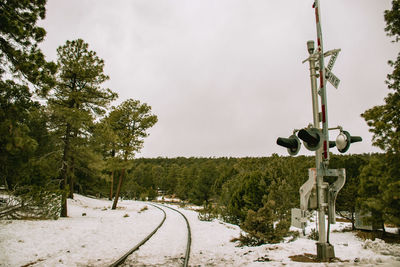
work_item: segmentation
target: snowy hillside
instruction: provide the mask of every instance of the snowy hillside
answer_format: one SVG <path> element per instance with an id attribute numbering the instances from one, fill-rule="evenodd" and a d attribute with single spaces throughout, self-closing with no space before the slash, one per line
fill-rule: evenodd
<path id="1" fill-rule="evenodd" d="M 139 242 L 159 224 L 163 216 L 160 210 L 144 202 L 128 201 L 121 201 L 117 210 L 110 210 L 111 202 L 75 195 L 75 200 L 69 200 L 69 217 L 53 221 L 18 221 L 4 220 L 0 221 L 0 266 L 107 266 Z M 381 240 L 363 241 L 350 232 L 333 231 L 330 242 L 334 245 L 336 256 L 341 260 L 332 264 L 295 262 L 288 257 L 307 253 L 316 254 L 315 241 L 303 237 L 289 243 L 272 244 L 255 247 L 237 247 L 237 243 L 229 242 L 232 238 L 240 236 L 240 228 L 217 220 L 210 222 L 199 221 L 194 210 L 178 209 L 188 217 L 192 233 L 192 242 L 189 266 L 300 266 L 400 266 L 400 245 L 387 244 Z M 165 227 L 164 233 L 156 234 L 147 244 L 132 255 L 132 261 L 141 266 L 181 266 L 169 257 L 179 258 L 184 251 L 186 230 L 178 217 L 167 213 L 171 221 Z M 339 230 L 346 227 L 347 223 L 337 223 L 332 230 Z"/>

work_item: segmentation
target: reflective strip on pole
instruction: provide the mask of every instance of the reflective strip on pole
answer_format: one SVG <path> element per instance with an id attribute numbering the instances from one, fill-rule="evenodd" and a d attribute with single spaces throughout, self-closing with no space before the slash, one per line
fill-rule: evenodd
<path id="1" fill-rule="evenodd" d="M 327 144 L 329 139 L 328 128 L 327 104 L 326 93 L 325 67 L 324 62 L 324 56 L 323 45 L 322 32 L 320 20 L 320 15 L 319 0 L 315 0 L 314 6 L 315 10 L 316 22 L 317 34 L 318 50 L 320 54 L 319 58 L 320 78 L 320 85 L 321 107 L 321 111 L 323 116 L 322 121 L 322 130 L 324 139 L 323 150 L 323 159 L 326 163 L 329 159 L 329 147 Z"/>

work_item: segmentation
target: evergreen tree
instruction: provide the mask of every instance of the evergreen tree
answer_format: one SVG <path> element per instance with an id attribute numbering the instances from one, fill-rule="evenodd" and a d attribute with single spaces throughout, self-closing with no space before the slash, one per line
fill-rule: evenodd
<path id="1" fill-rule="evenodd" d="M 162 185 L 162 180 L 163 180 L 165 176 L 165 172 L 163 167 L 162 166 L 157 164 L 158 165 L 149 164 L 152 165 L 151 170 L 151 172 L 153 180 L 154 189 L 160 189 L 162 188 L 161 183 Z"/>
<path id="2" fill-rule="evenodd" d="M 95 127 L 93 127 L 93 134 L 91 137 L 92 145 L 95 147 L 96 151 L 102 155 L 105 162 L 104 170 L 108 171 L 110 174 L 109 178 L 110 186 L 109 196 L 109 200 L 112 200 L 113 196 L 114 181 L 114 177 L 117 170 L 120 169 L 119 162 L 115 155 L 116 151 L 116 147 L 118 136 L 116 136 L 110 125 L 108 118 L 106 117 L 99 122 L 95 124 Z"/>
<path id="3" fill-rule="evenodd" d="M 36 88 L 39 93 L 44 94 L 55 84 L 52 75 L 55 70 L 55 64 L 51 62 L 47 62 L 44 57 L 37 44 L 44 40 L 46 32 L 42 27 L 37 26 L 38 19 L 45 19 L 46 8 L 45 10 L 46 0 L 34 0 L 30 1 L 12 0 L 0 2 L 0 63 L 0 78 L 4 81 L 8 77 L 12 77 L 19 82 L 28 83 Z"/>
<path id="4" fill-rule="evenodd" d="M 383 195 L 383 200 L 385 203 L 385 221 L 395 225 L 399 228 L 400 226 L 400 167 L 399 169 L 400 163 L 400 154 L 392 155 L 388 155 L 385 159 L 389 167 L 386 171 L 387 173 L 386 178 L 387 178 L 385 182 L 386 186 Z"/>
<path id="5" fill-rule="evenodd" d="M 193 182 L 193 186 L 190 193 L 190 200 L 196 204 L 200 205 L 204 203 L 207 207 L 209 201 L 212 196 L 213 192 L 212 191 L 212 187 L 215 181 L 218 176 L 217 170 L 215 164 L 211 160 L 207 160 L 207 162 L 203 163 L 196 178 Z"/>
<path id="6" fill-rule="evenodd" d="M 174 193 L 176 190 L 177 181 L 180 179 L 181 175 L 181 169 L 177 163 L 173 164 L 169 167 L 165 176 L 163 180 L 163 191 L 167 194 L 174 194 Z"/>
<path id="7" fill-rule="evenodd" d="M 387 152 L 387 157 L 385 161 L 385 179 L 382 183 L 383 185 L 380 192 L 381 201 L 377 199 L 375 204 L 371 204 L 370 200 L 365 206 L 375 210 L 375 205 L 380 206 L 379 203 L 383 200 L 386 205 L 390 205 L 390 210 L 386 207 L 385 211 L 381 210 L 383 219 L 391 221 L 399 225 L 400 221 L 400 213 L 397 212 L 400 208 L 398 189 L 400 186 L 400 174 L 396 171 L 389 172 L 389 170 L 397 170 L 400 162 L 399 158 L 400 152 L 400 52 L 395 61 L 390 60 L 389 65 L 393 68 L 393 72 L 387 75 L 386 82 L 390 91 L 386 97 L 384 105 L 376 106 L 366 111 L 361 115 L 366 121 L 373 135 L 373 144 L 379 147 Z M 387 35 L 394 38 L 393 42 L 400 42 L 400 0 L 392 0 L 392 10 L 386 10 L 384 16 L 386 23 L 386 29 Z M 368 182 L 368 178 L 364 178 L 363 184 Z M 368 196 L 362 195 L 363 200 Z"/>
<path id="8" fill-rule="evenodd" d="M 32 100 L 32 93 L 28 87 L 33 87 L 42 93 L 46 92 L 53 84 L 52 74 L 55 70 L 55 63 L 46 62 L 42 53 L 36 44 L 42 41 L 46 33 L 44 29 L 36 25 L 38 20 L 45 17 L 45 0 L 25 1 L 10 0 L 0 2 L 0 9 L 0 123 L 0 169 L 1 183 L 7 187 L 23 182 L 21 178 L 29 176 L 28 162 L 33 153 L 38 147 L 38 143 L 35 139 L 29 124 L 40 105 Z"/>
<path id="9" fill-rule="evenodd" d="M 57 62 L 58 68 L 56 75 L 56 85 L 48 97 L 48 104 L 52 118 L 51 122 L 59 137 L 62 144 L 62 159 L 60 176 L 61 182 L 61 189 L 66 190 L 69 183 L 69 197 L 73 196 L 73 173 L 75 157 L 80 139 L 86 138 L 96 116 L 103 115 L 109 103 L 117 98 L 117 94 L 108 89 L 101 88 L 102 83 L 110 78 L 103 73 L 104 65 L 104 61 L 97 56 L 95 52 L 88 49 L 88 44 L 81 39 L 71 41 L 67 41 L 64 46 L 60 46 L 57 50 L 58 58 Z M 61 217 L 67 216 L 67 210 L 66 193 L 63 195 Z"/>
<path id="10" fill-rule="evenodd" d="M 56 185 L 57 169 L 53 167 L 56 166 L 60 159 L 60 156 L 57 152 L 57 143 L 53 135 L 49 131 L 47 126 L 48 122 L 48 114 L 45 106 L 34 105 L 36 106 L 30 109 L 27 115 L 27 125 L 29 129 L 29 137 L 33 139 L 37 144 L 36 149 L 32 153 L 26 154 L 27 166 L 28 171 L 24 175 L 20 175 L 19 179 L 23 184 L 41 186 L 43 190 L 58 191 Z"/>
<path id="11" fill-rule="evenodd" d="M 385 100 L 385 105 L 376 106 L 364 112 L 362 115 L 370 128 L 370 130 L 373 134 L 373 144 L 390 153 L 400 153 L 400 53 L 395 61 L 390 60 L 389 65 L 393 68 L 393 72 L 387 76 L 387 84 L 389 89 L 391 90 Z M 386 27 L 385 29 L 388 35 L 394 38 L 393 42 L 400 42 L 400 0 L 392 0 L 392 10 L 386 10 L 384 16 L 386 23 Z"/>
<path id="12" fill-rule="evenodd" d="M 55 206 L 53 201 L 58 201 L 55 187 L 52 183 L 55 173 L 54 163 L 57 159 L 57 154 L 53 153 L 56 148 L 47 126 L 47 115 L 41 105 L 33 100 L 33 96 L 44 96 L 55 83 L 53 76 L 56 70 L 56 64 L 46 61 L 37 44 L 45 38 L 46 31 L 37 25 L 38 20 L 46 18 L 45 0 L 36 0 L 28 1 L 10 0 L 0 2 L 0 137 L 0 183 L 13 190 L 13 194 L 19 195 L 19 199 L 26 202 L 27 208 L 26 212 L 33 212 L 32 216 L 45 217 L 47 207 Z"/>
<path id="13" fill-rule="evenodd" d="M 0 82 L 0 174 L 4 180 L 2 182 L 6 187 L 17 184 L 22 170 L 24 169 L 29 157 L 37 147 L 37 141 L 30 136 L 30 130 L 28 126 L 31 109 L 32 110 L 36 104 L 31 99 L 31 95 L 27 86 L 19 85 L 12 81 Z"/>
<path id="14" fill-rule="evenodd" d="M 330 163 L 330 167 L 334 169 L 337 168 L 345 168 L 346 172 L 346 182 L 344 186 L 340 191 L 338 196 L 336 200 L 336 212 L 338 212 L 340 216 L 346 218 L 352 222 L 352 229 L 355 229 L 355 218 L 356 206 L 357 200 L 359 196 L 358 190 L 360 186 L 360 173 L 364 166 L 367 165 L 370 157 L 370 155 L 365 154 L 363 155 L 332 155 Z"/>
<path id="15" fill-rule="evenodd" d="M 144 139 L 149 135 L 147 131 L 150 128 L 157 122 L 157 116 L 151 113 L 151 107 L 145 103 L 141 104 L 139 100 L 128 99 L 112 110 L 108 117 L 110 125 L 116 136 L 118 136 L 116 147 L 116 156 L 119 157 L 123 164 L 117 188 L 117 190 L 112 207 L 112 209 L 116 209 L 121 188 L 127 167 L 129 166 L 128 160 L 133 159 L 134 155 L 143 147 Z"/>
<path id="16" fill-rule="evenodd" d="M 243 230 L 245 230 L 248 234 L 247 238 L 242 236 L 242 242 L 247 240 L 251 241 L 249 245 L 259 245 L 267 243 L 277 243 L 282 241 L 284 237 L 288 234 L 290 225 L 289 220 L 281 219 L 277 213 L 276 202 L 272 200 L 268 200 L 261 208 L 256 211 L 249 210 L 247 214 L 246 219 L 241 226 Z"/>
<path id="17" fill-rule="evenodd" d="M 368 165 L 363 168 L 360 175 L 360 181 L 359 196 L 358 202 L 363 213 L 370 212 L 369 220 L 368 223 L 372 223 L 372 225 L 375 225 L 384 229 L 384 216 L 385 212 L 386 204 L 383 198 L 384 193 L 386 189 L 387 183 L 386 185 L 387 177 L 386 166 L 385 162 L 377 157 L 372 157 Z"/>
<path id="18" fill-rule="evenodd" d="M 193 187 L 193 184 L 196 179 L 197 175 L 197 173 L 196 175 L 197 170 L 193 164 L 189 166 L 182 166 L 181 175 L 177 180 L 177 184 L 175 188 L 177 197 L 183 200 L 188 200 L 189 198 L 190 192 Z"/>

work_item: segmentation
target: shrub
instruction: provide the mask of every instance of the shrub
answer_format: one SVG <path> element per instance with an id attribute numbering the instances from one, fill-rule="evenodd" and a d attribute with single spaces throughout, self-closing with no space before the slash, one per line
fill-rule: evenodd
<path id="1" fill-rule="evenodd" d="M 24 186 L 15 189 L 9 197 L 7 203 L 6 203 L 0 207 L 0 218 L 19 219 L 58 219 L 60 214 L 61 206 L 61 190 L 49 189 L 37 186 Z"/>
<path id="2" fill-rule="evenodd" d="M 275 201 L 270 200 L 265 203 L 263 207 L 256 212 L 252 210 L 248 211 L 246 218 L 244 222 L 240 227 L 248 233 L 247 238 L 253 243 L 256 243 L 256 245 L 267 243 L 277 243 L 282 241 L 284 237 L 288 235 L 289 231 L 290 223 L 287 219 L 279 219 L 276 210 L 276 206 Z M 253 242 L 253 239 L 257 241 Z"/>
<path id="3" fill-rule="evenodd" d="M 205 203 L 203 209 L 200 210 L 198 214 L 198 219 L 201 221 L 211 221 L 216 218 L 218 217 L 218 213 L 213 209 L 212 205 Z"/>
<path id="4" fill-rule="evenodd" d="M 260 240 L 248 234 L 245 234 L 241 233 L 239 237 L 240 238 L 234 238 L 230 241 L 232 242 L 236 242 L 239 241 L 239 247 L 246 246 L 257 246 L 262 244 L 264 243 Z"/>
<path id="5" fill-rule="evenodd" d="M 139 213 L 144 212 L 144 211 L 148 210 L 148 206 L 144 206 L 144 207 L 140 209 Z"/>
<path id="6" fill-rule="evenodd" d="M 309 239 L 317 241 L 318 239 L 319 241 L 319 235 L 318 231 L 315 230 L 317 229 L 311 229 L 311 231 L 309 235 L 308 236 Z"/>

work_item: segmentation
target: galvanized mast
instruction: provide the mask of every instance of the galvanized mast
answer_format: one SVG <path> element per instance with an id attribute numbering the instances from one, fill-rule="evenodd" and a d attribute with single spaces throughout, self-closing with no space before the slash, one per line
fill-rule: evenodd
<path id="1" fill-rule="evenodd" d="M 321 21 L 320 8 L 319 0 L 315 0 L 314 4 L 316 20 L 317 38 L 319 57 L 320 87 L 319 92 L 321 99 L 321 118 L 322 122 L 323 142 L 323 158 L 324 166 L 326 169 L 328 164 L 329 158 L 329 144 L 328 121 L 327 105 L 326 88 L 326 74 L 324 60 L 323 38 L 322 37 Z"/>
<path id="2" fill-rule="evenodd" d="M 317 245 L 317 257 L 322 260 L 327 260 L 330 258 L 334 257 L 334 247 L 327 242 L 327 235 L 325 217 L 325 213 L 327 206 L 327 199 L 325 199 L 326 184 L 323 180 L 324 172 L 328 167 L 329 161 L 329 141 L 328 118 L 327 108 L 326 85 L 326 77 L 324 59 L 324 54 L 321 21 L 321 16 L 319 0 L 315 0 L 314 5 L 316 21 L 318 51 L 319 67 L 319 81 L 320 83 L 318 92 L 321 98 L 321 111 L 322 133 L 322 141 L 323 139 L 322 147 L 316 151 L 316 166 L 317 178 L 316 176 L 317 195 L 318 227 L 319 239 Z M 319 128 L 319 122 L 318 125 L 314 125 L 314 127 Z"/>

